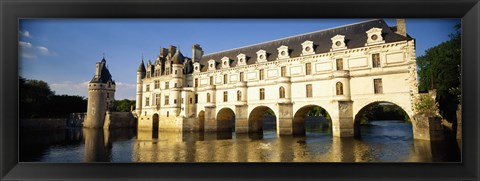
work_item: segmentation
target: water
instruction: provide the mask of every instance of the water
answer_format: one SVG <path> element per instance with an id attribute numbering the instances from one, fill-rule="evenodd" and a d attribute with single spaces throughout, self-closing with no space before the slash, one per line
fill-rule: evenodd
<path id="1" fill-rule="evenodd" d="M 51 132 L 22 132 L 20 139 L 20 162 L 27 162 L 459 162 L 460 158 L 458 146 L 454 140 L 448 140 L 432 142 L 428 141 L 413 140 L 411 124 L 398 121 L 372 121 L 370 126 L 361 126 L 362 138 L 342 138 L 332 137 L 328 124 L 319 124 L 307 125 L 307 133 L 303 136 L 277 136 L 274 130 L 265 130 L 263 134 L 198 133 L 160 132 L 158 138 L 152 139 L 152 132 L 119 129 L 113 130 L 74 129 Z"/>

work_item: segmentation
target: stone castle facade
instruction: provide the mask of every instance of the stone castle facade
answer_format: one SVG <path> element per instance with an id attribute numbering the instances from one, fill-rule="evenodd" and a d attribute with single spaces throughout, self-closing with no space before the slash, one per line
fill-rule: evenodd
<path id="1" fill-rule="evenodd" d="M 276 130 L 279 135 L 301 134 L 305 132 L 304 118 L 311 109 L 318 107 L 325 109 L 331 117 L 334 136 L 349 137 L 359 133 L 357 114 L 365 107 L 373 103 L 384 102 L 395 104 L 400 107 L 412 118 L 415 113 L 413 109 L 413 100 L 418 93 L 415 51 L 415 40 L 406 34 L 405 20 L 399 19 L 396 27 L 389 27 L 382 18 L 294 36 L 210 54 L 205 54 L 199 44 L 192 45 L 192 58 L 186 57 L 174 46 L 161 49 L 155 62 L 148 61 L 145 67 L 143 60 L 137 72 L 136 106 L 135 113 L 138 120 L 138 129 L 143 130 L 220 131 L 229 131 L 233 130 L 237 133 L 262 132 L 262 117 L 268 110 L 276 115 Z"/>

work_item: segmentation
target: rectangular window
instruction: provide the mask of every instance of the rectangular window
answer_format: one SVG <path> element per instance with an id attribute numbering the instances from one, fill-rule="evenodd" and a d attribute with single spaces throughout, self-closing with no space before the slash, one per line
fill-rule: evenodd
<path id="1" fill-rule="evenodd" d="M 223 93 L 223 98 L 224 102 L 228 102 L 228 93 L 229 92 L 225 91 Z"/>
<path id="2" fill-rule="evenodd" d="M 262 88 L 258 91 L 260 91 L 260 100 L 264 100 L 265 98 L 265 90 L 266 89 Z"/>
<path id="3" fill-rule="evenodd" d="M 165 75 L 169 75 L 170 73 L 169 72 L 169 68 L 166 68 L 165 73 Z"/>
<path id="4" fill-rule="evenodd" d="M 177 104 L 177 99 L 174 99 L 174 104 Z"/>
<path id="5" fill-rule="evenodd" d="M 195 103 L 198 103 L 198 94 L 195 94 Z"/>
<path id="6" fill-rule="evenodd" d="M 173 71 L 176 72 L 173 74 L 177 75 L 178 74 L 178 70 Z"/>
<path id="7" fill-rule="evenodd" d="M 311 63 L 306 63 L 305 66 L 305 71 L 306 75 L 310 75 L 311 73 Z"/>
<path id="8" fill-rule="evenodd" d="M 260 80 L 264 80 L 264 70 L 262 69 L 260 70 L 259 71 L 259 78 Z"/>
<path id="9" fill-rule="evenodd" d="M 160 98 L 161 100 L 160 94 L 156 94 L 155 99 L 156 97 L 155 104 L 156 105 L 160 105 Z"/>
<path id="10" fill-rule="evenodd" d="M 307 84 L 306 87 L 306 97 L 312 97 L 312 84 Z"/>
<path id="11" fill-rule="evenodd" d="M 177 87 L 177 83 L 175 83 L 174 85 L 175 89 Z"/>
<path id="12" fill-rule="evenodd" d="M 192 104 L 193 102 L 193 98 L 190 97 L 189 99 L 189 103 Z"/>
<path id="13" fill-rule="evenodd" d="M 109 95 L 111 94 L 107 93 L 107 98 L 111 98 L 110 97 Z"/>
<path id="14" fill-rule="evenodd" d="M 374 93 L 377 94 L 382 94 L 383 92 L 382 79 L 374 79 Z"/>
<path id="15" fill-rule="evenodd" d="M 286 68 L 287 67 L 283 66 L 281 68 L 281 77 L 285 77 L 286 75 Z"/>
<path id="16" fill-rule="evenodd" d="M 224 78 L 224 84 L 227 84 L 227 74 L 224 74 L 223 80 Z"/>
<path id="17" fill-rule="evenodd" d="M 343 70 L 343 59 L 336 59 L 336 69 L 339 70 Z"/>
<path id="18" fill-rule="evenodd" d="M 145 106 L 149 106 L 149 101 L 150 101 L 149 97 L 146 97 L 146 99 Z"/>
<path id="19" fill-rule="evenodd" d="M 165 96 L 165 101 L 164 105 L 169 105 L 169 96 Z"/>
<path id="20" fill-rule="evenodd" d="M 150 91 L 150 85 L 146 85 L 146 91 Z"/>
<path id="21" fill-rule="evenodd" d="M 169 82 L 165 82 L 165 89 L 169 89 Z"/>
<path id="22" fill-rule="evenodd" d="M 243 82 L 244 80 L 244 72 L 240 72 L 240 79 L 239 77 L 240 82 Z"/>
<path id="23" fill-rule="evenodd" d="M 375 53 L 377 54 L 372 54 L 372 64 L 373 68 L 381 67 L 380 66 L 380 58 L 379 53 Z"/>
<path id="24" fill-rule="evenodd" d="M 196 88 L 197 86 L 198 88 L 198 78 L 195 78 L 194 84 Z"/>
<path id="25" fill-rule="evenodd" d="M 159 80 L 155 80 L 154 84 L 154 88 L 157 89 L 161 88 L 160 87 L 160 81 Z"/>
<path id="26" fill-rule="evenodd" d="M 210 85 L 214 85 L 214 79 L 212 75 L 210 78 Z"/>

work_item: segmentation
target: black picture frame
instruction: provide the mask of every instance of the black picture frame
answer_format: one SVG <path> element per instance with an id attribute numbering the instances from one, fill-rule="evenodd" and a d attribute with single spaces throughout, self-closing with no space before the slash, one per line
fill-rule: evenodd
<path id="1" fill-rule="evenodd" d="M 238 1 L 234 0 L 204 0 L 156 1 L 144 0 L 139 2 L 132 0 L 121 1 L 67 0 L 41 0 L 37 1 L 25 0 L 0 0 L 1 49 L 0 74 L 0 134 L 0 179 L 6 180 L 181 180 L 306 180 L 424 180 L 479 180 L 479 174 L 479 100 L 478 93 L 479 79 L 480 41 L 480 4 L 478 0 L 394 0 L 390 1 L 374 0 L 343 0 L 329 1 L 307 0 L 298 1 L 264 0 L 255 1 L 251 0 Z M 462 82 L 463 140 L 462 163 L 132 163 L 128 164 L 106 163 L 18 163 L 18 18 L 377 18 L 462 18 Z"/>

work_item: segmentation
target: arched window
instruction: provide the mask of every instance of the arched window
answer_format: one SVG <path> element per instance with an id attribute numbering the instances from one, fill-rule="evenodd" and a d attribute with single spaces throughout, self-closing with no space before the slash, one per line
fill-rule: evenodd
<path id="1" fill-rule="evenodd" d="M 260 94 L 259 92 L 259 98 L 260 100 L 264 100 L 265 98 L 265 89 L 264 88 L 260 88 L 259 90 Z"/>
<path id="2" fill-rule="evenodd" d="M 336 95 L 343 95 L 343 84 L 341 82 L 337 82 L 336 85 Z"/>
<path id="3" fill-rule="evenodd" d="M 237 101 L 241 101 L 242 99 L 242 95 L 240 94 L 242 94 L 240 90 L 238 90 L 237 93 Z"/>
<path id="4" fill-rule="evenodd" d="M 285 98 L 285 88 L 284 87 L 280 87 L 279 90 L 279 98 Z"/>
<path id="5" fill-rule="evenodd" d="M 210 93 L 207 93 L 207 103 L 211 102 L 210 101 Z"/>

